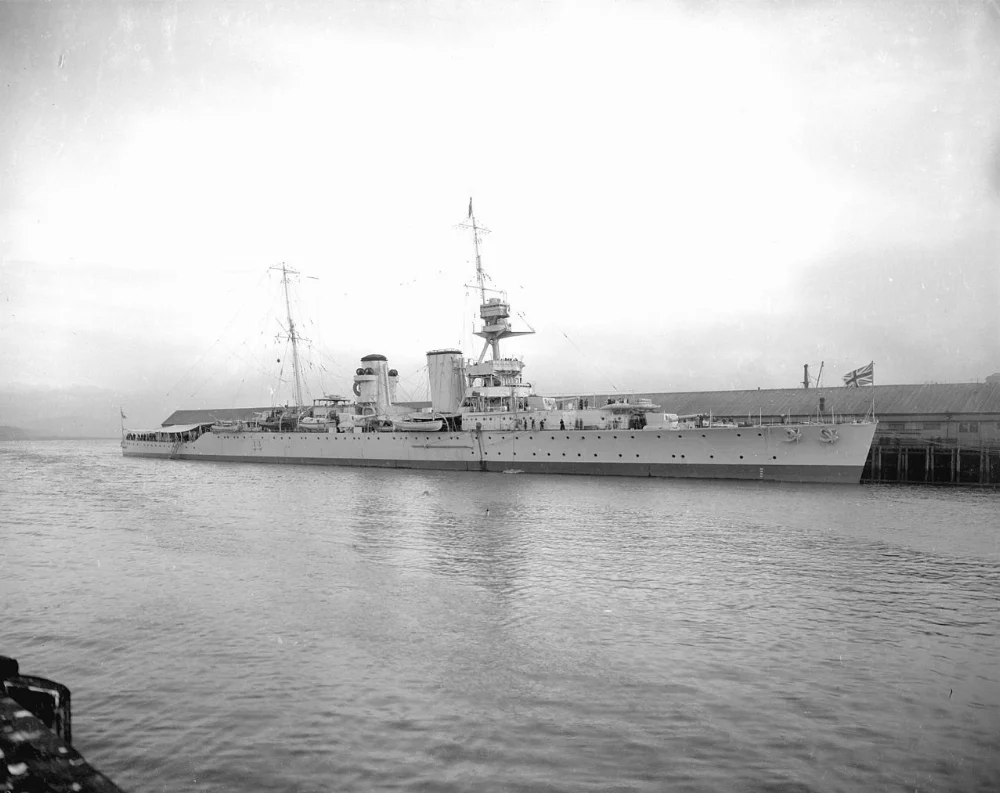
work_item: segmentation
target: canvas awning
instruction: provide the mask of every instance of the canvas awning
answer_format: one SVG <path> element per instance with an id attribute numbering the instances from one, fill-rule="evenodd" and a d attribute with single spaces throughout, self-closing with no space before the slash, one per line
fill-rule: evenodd
<path id="1" fill-rule="evenodd" d="M 126 432 L 141 434 L 181 434 L 198 428 L 210 426 L 214 422 L 205 422 L 207 423 L 184 425 L 173 425 L 165 427 L 159 427 L 147 429 L 137 429 L 125 428 Z"/>

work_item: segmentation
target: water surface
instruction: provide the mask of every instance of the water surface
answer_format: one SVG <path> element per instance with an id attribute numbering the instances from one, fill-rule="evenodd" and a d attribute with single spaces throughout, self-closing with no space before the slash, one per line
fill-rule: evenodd
<path id="1" fill-rule="evenodd" d="M 4 628 L 0 652 L 19 658 L 23 671 L 59 680 L 73 690 L 75 745 L 120 785 L 136 791 L 408 791 L 996 791 L 1000 787 L 1000 497 L 993 491 L 371 470 L 123 459 L 115 442 L 0 443 L 0 606 Z"/>

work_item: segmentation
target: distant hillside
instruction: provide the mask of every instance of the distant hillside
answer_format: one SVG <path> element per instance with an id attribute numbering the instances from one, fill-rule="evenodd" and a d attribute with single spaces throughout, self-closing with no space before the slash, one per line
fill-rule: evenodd
<path id="1" fill-rule="evenodd" d="M 178 408 L 178 398 L 153 391 L 122 393 L 115 390 L 84 386 L 55 386 L 49 387 L 12 383 L 0 387 L 0 426 L 18 429 L 31 439 L 54 438 L 119 438 L 122 424 L 130 429 L 158 427 L 170 413 Z M 186 399 L 187 407 L 195 409 L 226 403 L 226 397 L 208 395 L 203 399 Z M 128 418 L 121 418 L 122 410 Z"/>
<path id="2" fill-rule="evenodd" d="M 107 439 L 118 436 L 77 434 L 71 431 L 38 431 L 26 430 L 18 427 L 0 426 L 0 442 L 9 441 L 69 440 L 88 440 Z"/>
<path id="3" fill-rule="evenodd" d="M 116 438 L 120 432 L 119 406 L 121 399 L 115 392 L 89 388 L 33 388 L 12 386 L 0 391 L 0 425 L 19 433 L 18 437 L 31 439 L 54 438 Z"/>
<path id="4" fill-rule="evenodd" d="M 30 438 L 29 434 L 17 427 L 4 426 L 0 426 L 0 441 L 7 441 L 26 440 Z"/>

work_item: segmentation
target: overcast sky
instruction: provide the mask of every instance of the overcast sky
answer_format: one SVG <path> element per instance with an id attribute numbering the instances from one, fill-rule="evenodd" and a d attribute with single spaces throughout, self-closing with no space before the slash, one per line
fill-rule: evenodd
<path id="1" fill-rule="evenodd" d="M 508 342 L 506 352 L 525 356 L 527 378 L 542 392 L 793 387 L 807 362 L 831 386 L 848 370 L 874 359 L 877 383 L 971 381 L 1000 370 L 1000 5 L 994 2 L 479 2 L 208 2 L 8 3 L 0 4 L 0 291 L 0 377 L 5 384 L 99 386 L 128 393 L 161 393 L 178 408 L 203 403 L 258 404 L 289 399 L 287 359 L 281 358 L 278 279 L 266 269 L 283 261 L 302 271 L 293 304 L 309 344 L 309 391 L 347 391 L 359 355 L 386 354 L 412 396 L 421 397 L 425 351 L 452 345 L 478 355 L 468 335 L 476 303 L 471 238 L 459 228 L 472 195 L 477 217 L 492 230 L 483 243 L 483 266 L 538 335 Z"/>

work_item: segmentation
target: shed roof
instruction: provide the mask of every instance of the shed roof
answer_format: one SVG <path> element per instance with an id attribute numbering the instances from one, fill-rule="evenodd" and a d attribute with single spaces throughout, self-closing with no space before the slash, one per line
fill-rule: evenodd
<path id="1" fill-rule="evenodd" d="M 876 415 L 963 415 L 1000 414 L 1000 385 L 985 383 L 959 383 L 955 384 L 879 385 L 856 388 L 838 387 L 811 389 L 770 389 L 727 391 L 673 392 L 653 392 L 634 395 L 638 397 L 648 397 L 661 406 L 663 411 L 680 415 L 711 412 L 722 417 L 761 413 L 768 415 L 810 415 L 817 410 L 820 398 L 824 398 L 824 412 L 864 415 L 871 407 L 874 394 Z"/>
<path id="2" fill-rule="evenodd" d="M 863 415 L 871 408 L 873 392 L 877 416 L 903 415 L 980 416 L 986 414 L 1000 414 L 1000 383 L 957 383 L 941 384 L 878 385 L 857 388 L 835 387 L 812 389 L 764 389 L 756 390 L 640 393 L 629 396 L 649 398 L 665 412 L 683 415 L 711 412 L 716 415 L 736 417 L 760 412 L 765 415 L 810 415 L 816 412 L 821 397 L 825 399 L 824 411 L 847 415 Z M 251 419 L 254 413 L 269 412 L 271 407 L 251 407 L 190 410 L 176 410 L 162 426 L 203 423 L 209 421 Z M 403 407 L 417 408 L 427 406 L 427 402 L 403 402 L 398 404 Z M 559 398 L 592 397 L 595 392 L 588 394 L 569 394 Z M 622 395 L 595 393 L 601 399 L 617 397 Z"/>
<path id="3" fill-rule="evenodd" d="M 198 409 L 188 410 L 175 410 L 163 423 L 164 427 L 182 424 L 200 423 L 230 420 L 246 420 L 252 418 L 254 413 L 268 413 L 273 409 L 269 407 L 250 407 L 245 408 Z"/>

